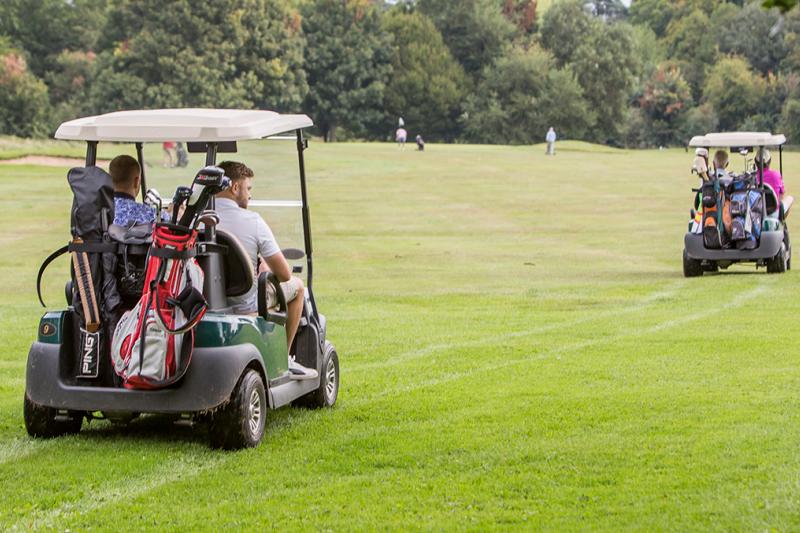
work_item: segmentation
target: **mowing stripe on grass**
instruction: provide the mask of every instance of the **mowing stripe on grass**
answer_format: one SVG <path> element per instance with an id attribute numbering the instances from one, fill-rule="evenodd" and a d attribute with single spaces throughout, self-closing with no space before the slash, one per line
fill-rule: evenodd
<path id="1" fill-rule="evenodd" d="M 116 480 L 123 486 L 113 483 L 108 483 L 95 491 L 91 496 L 68 502 L 41 514 L 37 513 L 18 521 L 10 528 L 12 531 L 21 530 L 57 529 L 60 524 L 111 504 L 119 505 L 167 484 L 183 479 L 195 477 L 203 472 L 223 465 L 233 454 L 221 454 L 214 456 L 193 457 L 170 460 L 162 467 L 137 479 Z M 190 459 L 197 459 L 196 463 Z"/>
<path id="2" fill-rule="evenodd" d="M 551 358 L 559 359 L 563 355 L 590 347 L 607 344 L 626 339 L 636 338 L 651 333 L 655 333 L 704 318 L 712 314 L 741 306 L 749 300 L 763 293 L 771 282 L 762 282 L 748 292 L 738 294 L 727 303 L 704 309 L 700 312 L 674 319 L 665 321 L 643 329 L 637 328 L 630 332 L 607 337 L 574 343 L 559 350 L 534 357 L 526 357 L 508 360 L 475 367 L 465 371 L 448 373 L 435 378 L 385 390 L 381 392 L 368 397 L 360 398 L 348 402 L 348 406 L 357 406 L 390 396 L 394 396 L 410 392 L 427 387 L 431 387 L 469 377 L 476 374 L 483 375 L 488 372 L 509 367 Z"/>
<path id="3" fill-rule="evenodd" d="M 603 311 L 580 318 L 537 327 L 525 330 L 501 334 L 490 337 L 482 337 L 481 339 L 457 342 L 432 344 L 415 350 L 404 352 L 394 356 L 387 360 L 348 365 L 348 372 L 356 372 L 397 365 L 423 357 L 438 352 L 456 348 L 463 348 L 483 346 L 497 343 L 504 340 L 525 337 L 572 327 L 604 318 L 641 311 L 661 299 L 673 295 L 687 283 L 683 280 L 672 284 L 670 288 L 656 291 L 628 306 L 618 309 Z"/>

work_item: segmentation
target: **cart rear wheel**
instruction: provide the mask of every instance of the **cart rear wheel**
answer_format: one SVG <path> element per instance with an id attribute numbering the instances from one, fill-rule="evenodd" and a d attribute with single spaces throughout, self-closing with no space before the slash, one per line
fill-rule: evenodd
<path id="1" fill-rule="evenodd" d="M 683 255 L 683 271 L 685 277 L 697 277 L 703 275 L 703 269 L 701 261 L 693 259 L 689 257 L 687 252 L 684 248 Z"/>
<path id="2" fill-rule="evenodd" d="M 78 411 L 62 411 L 49 407 L 37 404 L 30 400 L 26 393 L 24 400 L 24 419 L 27 432 L 31 436 L 41 438 L 52 438 L 65 435 L 76 434 L 80 431 L 85 413 Z"/>
<path id="3" fill-rule="evenodd" d="M 318 389 L 296 400 L 294 404 L 304 407 L 313 408 L 332 407 L 337 401 L 340 382 L 340 375 L 338 355 L 332 343 L 325 341 L 322 365 L 320 375 L 320 384 Z"/>
<path id="4" fill-rule="evenodd" d="M 788 266 L 787 261 L 787 255 L 786 251 L 785 244 L 782 244 L 779 250 L 778 254 L 767 262 L 767 273 L 782 273 L 786 271 Z"/>
<path id="5" fill-rule="evenodd" d="M 268 408 L 264 384 L 260 374 L 254 370 L 248 368 L 243 375 L 233 393 L 229 402 L 212 414 L 209 427 L 209 436 L 211 446 L 216 448 L 235 449 L 258 446 L 264 434 L 266 413 Z"/>

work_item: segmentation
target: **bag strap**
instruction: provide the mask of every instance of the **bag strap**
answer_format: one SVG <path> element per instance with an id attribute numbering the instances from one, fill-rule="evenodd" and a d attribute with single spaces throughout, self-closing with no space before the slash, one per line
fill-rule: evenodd
<path id="1" fill-rule="evenodd" d="M 153 247 L 150 251 L 151 256 L 162 258 L 184 260 L 193 258 L 198 254 L 195 247 L 181 251 L 168 248 L 161 248 Z"/>
<path id="2" fill-rule="evenodd" d="M 97 242 L 78 242 L 74 241 L 68 244 L 68 251 L 72 252 L 93 253 L 117 253 L 118 249 L 117 243 Z"/>
<path id="3" fill-rule="evenodd" d="M 54 260 L 62 255 L 68 251 L 69 245 L 65 245 L 51 253 L 44 261 L 40 267 L 37 276 L 36 285 L 38 298 L 42 306 L 46 307 L 42 297 L 41 290 L 41 283 L 42 277 L 46 269 Z"/>
<path id="4" fill-rule="evenodd" d="M 86 324 L 86 330 L 93 333 L 99 330 L 101 322 L 91 269 L 87 252 L 72 252 L 72 260 L 75 277 L 77 283 Z M 80 239 L 76 238 L 73 242 L 80 243 Z"/>

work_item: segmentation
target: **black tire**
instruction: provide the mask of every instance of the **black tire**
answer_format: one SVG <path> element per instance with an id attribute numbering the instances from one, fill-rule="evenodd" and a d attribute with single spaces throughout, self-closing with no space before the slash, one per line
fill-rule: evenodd
<path id="1" fill-rule="evenodd" d="M 314 409 L 326 407 L 332 407 L 337 401 L 340 382 L 340 375 L 338 355 L 332 343 L 325 341 L 321 368 L 320 373 L 320 384 L 319 388 L 295 401 L 295 405 Z"/>
<path id="2" fill-rule="evenodd" d="M 781 273 L 786 272 L 787 268 L 787 257 L 786 250 L 783 244 L 779 250 L 778 254 L 767 262 L 767 273 Z"/>
<path id="3" fill-rule="evenodd" d="M 784 244 L 787 252 L 786 269 L 787 271 L 791 270 L 792 251 L 790 239 L 788 229 L 784 223 Z"/>
<path id="4" fill-rule="evenodd" d="M 703 269 L 701 261 L 693 259 L 689 257 L 687 252 L 684 248 L 683 255 L 683 271 L 685 277 L 698 277 L 703 275 Z"/>
<path id="5" fill-rule="evenodd" d="M 209 425 L 209 437 L 211 446 L 215 448 L 232 449 L 238 449 L 257 446 L 261 441 L 264 433 L 266 416 L 268 407 L 264 383 L 260 374 L 254 370 L 247 369 L 234 390 L 229 401 L 213 413 Z"/>
<path id="6" fill-rule="evenodd" d="M 40 438 L 53 438 L 65 435 L 76 434 L 80 431 L 85 413 L 78 411 L 68 411 L 66 414 L 58 415 L 58 410 L 37 404 L 30 400 L 26 393 L 24 400 L 24 407 L 23 411 L 26 430 L 30 436 Z"/>

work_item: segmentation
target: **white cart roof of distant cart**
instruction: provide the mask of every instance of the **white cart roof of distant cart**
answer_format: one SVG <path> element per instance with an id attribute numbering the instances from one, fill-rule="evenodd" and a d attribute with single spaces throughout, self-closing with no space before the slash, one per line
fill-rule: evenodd
<path id="1" fill-rule="evenodd" d="M 784 135 L 780 134 L 774 134 L 767 132 L 724 132 L 720 133 L 709 133 L 705 135 L 695 136 L 690 141 L 689 146 L 694 147 L 748 147 L 771 146 L 779 146 L 786 143 L 786 139 Z"/>

